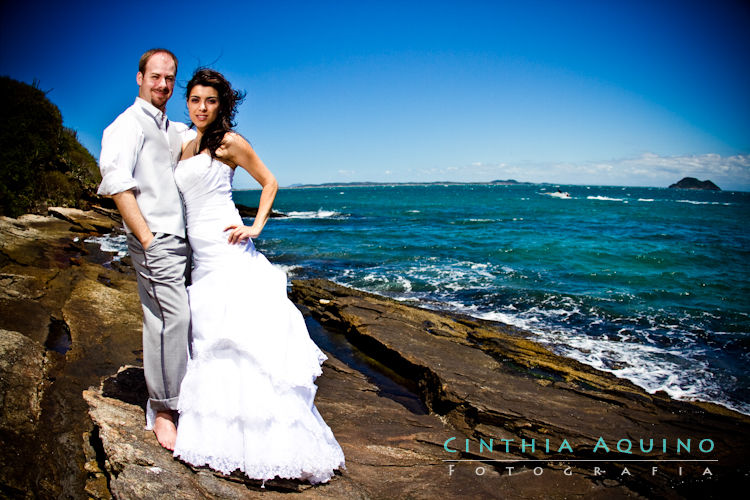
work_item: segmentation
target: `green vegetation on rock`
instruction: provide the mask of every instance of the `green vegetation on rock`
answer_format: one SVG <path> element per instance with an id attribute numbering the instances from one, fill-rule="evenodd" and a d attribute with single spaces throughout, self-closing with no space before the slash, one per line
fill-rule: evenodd
<path id="1" fill-rule="evenodd" d="M 40 212 L 50 205 L 86 208 L 86 200 L 92 198 L 101 179 L 96 160 L 79 142 L 75 131 L 63 126 L 62 116 L 59 110 L 36 85 L 29 85 L 5 76 L 0 76 L 1 119 L 0 124 L 0 215 L 16 216 L 28 212 Z"/>

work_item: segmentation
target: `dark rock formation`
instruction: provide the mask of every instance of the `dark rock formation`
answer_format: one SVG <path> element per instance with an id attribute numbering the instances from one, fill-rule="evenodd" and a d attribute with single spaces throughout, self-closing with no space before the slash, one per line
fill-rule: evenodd
<path id="1" fill-rule="evenodd" d="M 607 459 L 615 462 L 596 464 L 609 469 L 627 466 L 633 476 L 606 476 L 633 490 L 658 497 L 708 495 L 742 485 L 747 471 L 745 453 L 750 445 L 750 418 L 714 404 L 678 402 L 661 393 L 650 395 L 633 384 L 570 359 L 557 356 L 526 338 L 528 334 L 515 328 L 461 316 L 453 316 L 412 307 L 393 300 L 352 290 L 324 280 L 294 281 L 292 293 L 296 301 L 304 304 L 325 327 L 342 331 L 351 342 L 398 373 L 417 382 L 422 399 L 433 414 L 440 415 L 458 431 L 472 439 L 468 452 L 457 438 L 455 458 L 486 458 L 520 460 L 562 461 Z M 684 458 L 686 452 L 677 453 L 677 440 L 691 438 L 690 458 L 715 460 L 719 462 L 681 462 L 683 476 L 669 475 L 650 475 L 654 462 L 627 462 L 632 459 L 670 460 Z M 479 439 L 488 442 L 513 439 L 508 453 L 483 453 L 479 448 Z M 617 453 L 616 445 L 621 438 L 634 441 L 632 453 Z M 647 454 L 639 450 L 639 439 L 656 441 L 655 449 Z M 710 454 L 696 450 L 698 440 L 711 439 Z M 721 482 L 702 477 L 708 464 Z M 594 452 L 600 439 L 607 443 L 610 453 Z M 543 449 L 547 439 L 552 443 L 550 453 Z M 559 447 L 564 438 L 570 445 L 570 450 Z M 522 440 L 537 446 L 522 448 Z M 660 446 L 665 438 L 666 451 Z"/>
<path id="2" fill-rule="evenodd" d="M 700 181 L 698 179 L 691 177 L 686 177 L 679 181 L 669 186 L 669 188 L 687 189 L 700 190 L 709 190 L 720 191 L 721 189 L 710 180 Z"/>
<path id="3" fill-rule="evenodd" d="M 46 359 L 44 349 L 40 344 L 17 332 L 0 330 L 0 429 L 21 434 L 35 432 L 41 413 L 41 403 L 46 380 L 45 373 Z"/>
<path id="4" fill-rule="evenodd" d="M 247 217 L 254 218 L 257 214 L 257 207 L 250 207 L 240 204 L 235 203 L 236 208 L 242 217 Z M 278 212 L 272 210 L 269 216 L 271 218 L 278 218 L 287 217 L 287 215 L 282 213 Z"/>
<path id="5" fill-rule="evenodd" d="M 98 383 L 101 377 L 115 372 L 120 365 L 140 363 L 141 335 L 141 315 L 133 271 L 123 267 L 118 270 L 103 266 L 112 256 L 101 252 L 98 245 L 84 242 L 90 228 L 108 226 L 107 217 L 93 212 L 52 211 L 67 216 L 66 220 L 35 215 L 26 215 L 16 219 L 0 217 L 0 342 L 3 347 L 0 375 L 3 397 L 0 437 L 0 497 L 83 498 L 87 476 L 83 451 L 83 434 L 94 429 L 80 391 Z"/>

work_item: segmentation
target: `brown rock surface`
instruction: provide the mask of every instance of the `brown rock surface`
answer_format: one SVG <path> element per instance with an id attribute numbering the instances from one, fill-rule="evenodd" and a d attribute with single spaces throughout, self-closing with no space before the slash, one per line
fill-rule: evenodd
<path id="1" fill-rule="evenodd" d="M 35 431 L 41 414 L 41 403 L 44 391 L 46 358 L 44 349 L 40 344 L 17 332 L 0 329 L 0 429 L 19 433 L 31 433 Z"/>
<path id="2" fill-rule="evenodd" d="M 312 499 L 333 498 L 401 498 L 434 499 L 446 494 L 470 498 L 493 498 L 498 491 L 513 492 L 508 498 L 537 498 L 545 491 L 552 491 L 564 479 L 567 487 L 588 498 L 633 498 L 639 496 L 617 482 L 607 485 L 597 481 L 584 471 L 575 469 L 570 476 L 563 476 L 562 467 L 545 476 L 535 477 L 530 469 L 516 471 L 511 477 L 490 468 L 482 478 L 464 472 L 449 476 L 443 441 L 458 432 L 436 415 L 413 413 L 398 403 L 379 394 L 379 389 L 361 374 L 331 356 L 324 366 L 324 375 L 318 379 L 319 389 L 315 404 L 338 439 L 346 456 L 346 469 L 326 484 L 313 486 L 295 481 L 271 481 L 262 489 L 258 482 L 244 479 L 238 474 L 229 478 L 205 469 L 194 469 L 173 459 L 170 453 L 160 447 L 150 432 L 143 430 L 143 409 L 125 401 L 143 401 L 145 394 L 130 389 L 143 387 L 141 368 L 124 368 L 118 375 L 105 380 L 101 388 L 84 391 L 106 461 L 99 460 L 99 469 L 108 477 L 111 491 L 118 499 L 166 498 L 174 491 L 180 491 L 180 498 L 278 498 L 294 493 L 294 498 Z M 96 463 L 96 458 L 92 456 L 88 463 Z"/>
<path id="3" fill-rule="evenodd" d="M 0 216 L 0 329 L 17 332 L 29 340 L 22 345 L 38 353 L 12 365 L 18 370 L 24 370 L 25 384 L 17 384 L 3 372 L 3 381 L 15 386 L 9 392 L 21 394 L 27 386 L 38 386 L 37 399 L 29 397 L 29 405 L 33 407 L 38 403 L 41 411 L 30 416 L 23 408 L 16 408 L 5 399 L 0 427 L 0 497 L 85 498 L 86 472 L 84 468 L 83 435 L 93 428 L 81 391 L 98 383 L 102 376 L 115 372 L 120 365 L 138 363 L 140 354 L 140 310 L 133 273 L 123 266 L 120 271 L 102 266 L 112 256 L 101 253 L 98 245 L 85 243 L 87 228 L 80 223 L 81 213 L 69 211 L 70 220 L 29 214 L 15 219 Z M 86 211 L 86 222 L 97 217 Z M 9 340 L 8 331 L 1 335 L 4 343 Z"/>
<path id="4" fill-rule="evenodd" d="M 324 280 L 294 281 L 292 295 L 297 302 L 304 304 L 325 327 L 342 331 L 352 343 L 405 377 L 416 380 L 420 396 L 432 413 L 440 415 L 470 438 L 470 450 L 461 452 L 460 458 L 518 459 L 580 463 L 572 460 L 610 460 L 609 464 L 592 462 L 610 470 L 608 477 L 644 494 L 651 492 L 661 497 L 716 493 L 717 487 L 729 491 L 747 482 L 748 467 L 745 461 L 750 445 L 750 418 L 717 405 L 675 401 L 663 394 L 651 395 L 631 383 L 569 359 L 557 356 L 527 339 L 528 334 L 508 326 L 416 308 L 386 298 L 352 290 Z M 634 443 L 632 453 L 618 453 L 616 445 L 623 438 Z M 479 451 L 479 439 L 496 441 L 493 453 Z M 674 473 L 650 475 L 653 465 L 672 472 L 682 467 L 682 477 Z M 649 451 L 648 439 L 655 439 L 654 450 L 646 454 L 640 450 L 639 439 L 646 439 L 644 448 Z M 710 438 L 713 449 L 705 453 L 697 448 L 700 441 Z M 691 451 L 677 451 L 678 438 L 685 442 L 691 438 Z M 702 462 L 629 462 L 635 460 L 679 460 L 711 460 Z M 611 452 L 594 451 L 601 437 Z M 501 440 L 510 438 L 507 455 L 504 444 Z M 543 448 L 548 438 L 551 444 L 549 453 Z M 707 465 L 714 476 L 703 476 Z M 450 445 L 462 449 L 459 438 Z M 631 475 L 621 475 L 625 465 Z M 571 448 L 561 448 L 564 439 Z M 704 441 L 704 449 L 709 450 L 709 441 Z"/>
<path id="5" fill-rule="evenodd" d="M 26 483 L 23 478 L 25 469 L 18 459 L 22 459 L 19 444 L 29 442 L 33 447 L 37 442 L 35 438 L 42 412 L 42 400 L 47 383 L 46 374 L 48 361 L 43 347 L 37 342 L 17 332 L 0 329 L 0 442 L 3 450 L 0 454 L 0 475 L 2 482 L 0 489 L 0 496 L 5 492 L 18 494 L 26 490 Z"/>
<path id="6" fill-rule="evenodd" d="M 74 225 L 72 231 L 93 232 L 110 232 L 119 228 L 122 226 L 117 211 L 105 209 L 101 207 L 95 207 L 95 210 L 89 210 L 85 211 L 77 208 L 59 207 L 48 207 L 48 213 L 53 216 L 72 223 Z"/>

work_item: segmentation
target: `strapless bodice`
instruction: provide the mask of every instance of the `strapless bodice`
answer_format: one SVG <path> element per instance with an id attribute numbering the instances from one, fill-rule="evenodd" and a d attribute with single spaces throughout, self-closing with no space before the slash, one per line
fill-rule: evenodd
<path id="1" fill-rule="evenodd" d="M 246 245 L 230 245 L 227 241 L 228 233 L 224 231 L 227 226 L 243 223 L 232 199 L 231 184 L 234 172 L 233 168 L 206 154 L 199 154 L 179 162 L 174 173 L 176 183 L 182 196 L 185 212 L 188 238 L 192 247 L 194 263 L 193 280 L 197 279 L 211 268 L 225 266 L 228 258 L 244 250 L 247 245 L 253 245 L 250 239 Z"/>

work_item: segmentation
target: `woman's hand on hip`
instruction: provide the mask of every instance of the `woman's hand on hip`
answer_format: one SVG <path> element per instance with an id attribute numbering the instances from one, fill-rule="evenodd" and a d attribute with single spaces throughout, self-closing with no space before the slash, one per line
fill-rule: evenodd
<path id="1" fill-rule="evenodd" d="M 249 239 L 256 238 L 260 234 L 261 230 L 253 226 L 238 225 L 234 224 L 226 227 L 224 231 L 230 231 L 228 238 L 228 242 L 231 244 L 243 243 Z"/>

